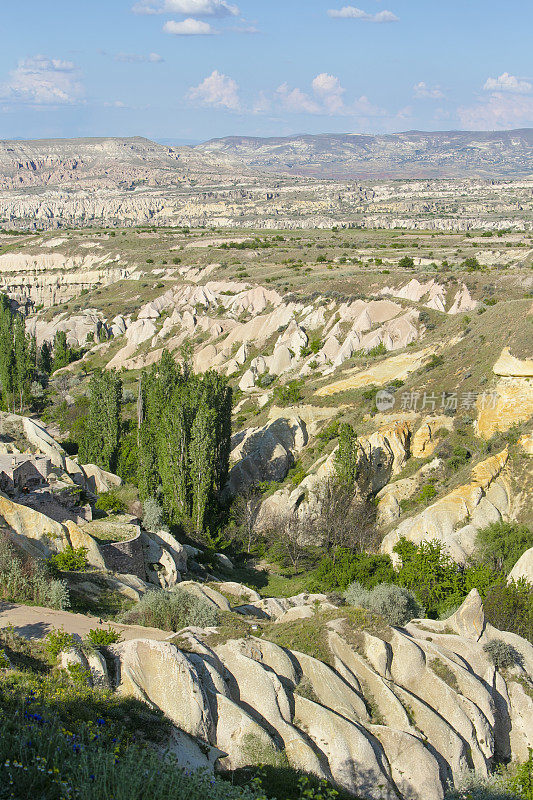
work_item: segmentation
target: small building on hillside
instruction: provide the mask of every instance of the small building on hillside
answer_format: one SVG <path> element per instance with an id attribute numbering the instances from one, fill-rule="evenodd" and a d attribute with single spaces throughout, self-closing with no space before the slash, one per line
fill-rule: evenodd
<path id="1" fill-rule="evenodd" d="M 22 454 L 16 454 L 12 455 L 0 455 L 0 491 L 12 491 L 16 489 L 29 488 L 33 488 L 46 484 L 51 471 L 51 460 L 47 456 L 37 455 L 30 456 Z"/>

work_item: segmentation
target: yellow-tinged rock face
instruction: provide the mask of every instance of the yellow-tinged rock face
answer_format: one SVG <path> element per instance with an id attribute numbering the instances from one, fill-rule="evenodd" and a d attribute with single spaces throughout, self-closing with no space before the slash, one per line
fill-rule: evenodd
<path id="1" fill-rule="evenodd" d="M 410 373 L 419 368 L 428 354 L 428 349 L 412 353 L 403 353 L 389 358 L 365 370 L 357 372 L 349 377 L 318 389 L 315 394 L 320 397 L 327 396 L 347 390 L 360 388 L 371 385 L 382 385 L 396 379 L 403 379 Z"/>
<path id="2" fill-rule="evenodd" d="M 477 404 L 478 414 L 476 425 L 478 433 L 485 438 L 489 438 L 497 431 L 505 432 L 515 424 L 521 423 L 530 419 L 533 414 L 533 379 L 516 377 L 512 378 L 503 378 L 499 381 L 490 399 L 480 397 Z"/>
<path id="3" fill-rule="evenodd" d="M 411 455 L 415 458 L 423 458 L 432 455 L 441 440 L 436 434 L 439 429 L 444 428 L 451 430 L 453 429 L 453 422 L 450 417 L 443 416 L 424 418 L 420 426 L 413 435 L 411 446 Z"/>
<path id="4" fill-rule="evenodd" d="M 381 551 L 393 555 L 393 548 L 402 536 L 418 545 L 423 541 L 439 540 L 444 545 L 453 559 L 462 564 L 472 551 L 474 544 L 476 530 L 507 516 L 509 512 L 511 492 L 508 475 L 505 468 L 508 460 L 508 451 L 506 449 L 476 465 L 472 470 L 470 483 L 459 486 L 418 514 L 401 522 L 396 528 L 384 537 L 381 547 Z"/>
<path id="5" fill-rule="evenodd" d="M 14 502 L 4 495 L 0 495 L 0 514 L 16 537 L 19 545 L 36 557 L 47 557 L 52 553 L 60 551 L 70 545 L 75 548 L 86 547 L 87 551 L 87 558 L 90 564 L 100 569 L 104 568 L 104 560 L 96 542 L 91 536 L 83 531 L 73 522 L 68 520 L 63 524 L 52 519 L 34 509 Z"/>
<path id="6" fill-rule="evenodd" d="M 533 377 L 533 359 L 521 360 L 511 355 L 509 348 L 505 347 L 493 368 L 493 371 L 496 375 L 508 377 Z"/>

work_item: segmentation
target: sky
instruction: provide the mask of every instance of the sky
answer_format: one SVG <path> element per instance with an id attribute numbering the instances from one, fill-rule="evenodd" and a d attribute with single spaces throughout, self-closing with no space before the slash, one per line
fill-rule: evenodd
<path id="1" fill-rule="evenodd" d="M 196 142 L 229 135 L 280 136 L 303 133 L 388 133 L 410 130 L 492 130 L 533 127 L 533 1 L 521 0 L 353 0 L 262 0 L 0 0 L 0 139 L 91 136 L 143 136 L 165 142 Z"/>

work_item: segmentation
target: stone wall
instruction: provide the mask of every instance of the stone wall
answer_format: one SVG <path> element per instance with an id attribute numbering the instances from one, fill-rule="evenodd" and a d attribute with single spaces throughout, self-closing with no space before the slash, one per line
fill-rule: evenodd
<path id="1" fill-rule="evenodd" d="M 104 557 L 106 568 L 119 573 L 132 574 L 146 581 L 146 571 L 140 529 L 139 527 L 137 535 L 129 540 L 109 543 L 100 544 L 100 548 Z"/>

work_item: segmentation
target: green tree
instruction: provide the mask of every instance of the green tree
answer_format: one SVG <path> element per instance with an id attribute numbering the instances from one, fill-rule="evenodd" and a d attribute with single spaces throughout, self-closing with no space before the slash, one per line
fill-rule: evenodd
<path id="1" fill-rule="evenodd" d="M 40 372 L 44 373 L 48 375 L 52 372 L 52 350 L 50 344 L 46 341 L 44 341 L 39 350 L 37 361 L 37 366 Z"/>
<path id="2" fill-rule="evenodd" d="M 89 388 L 89 406 L 83 438 L 80 444 L 79 454 L 82 463 L 94 463 L 104 469 L 112 471 L 116 470 L 120 441 L 122 384 L 120 378 L 112 371 L 103 371 L 99 370 L 92 375 Z"/>
<path id="3" fill-rule="evenodd" d="M 24 322 L 21 316 L 17 315 L 14 320 L 13 331 L 14 378 L 14 393 L 17 398 L 20 413 L 22 413 L 26 402 L 29 398 L 30 394 L 30 389 L 34 368 L 30 351 L 30 341 L 26 334 Z"/>
<path id="4" fill-rule="evenodd" d="M 334 464 L 337 475 L 341 483 L 352 485 L 355 483 L 358 474 L 359 452 L 359 446 L 356 432 L 350 424 L 346 423 L 342 423 L 339 427 L 338 437 L 339 441 L 338 447 L 335 456 Z"/>
<path id="5" fill-rule="evenodd" d="M 227 480 L 231 437 L 231 419 L 232 395 L 226 379 L 213 372 L 198 376 L 193 373 L 186 360 L 181 368 L 168 353 L 163 352 L 160 362 L 143 374 L 138 407 L 138 483 L 141 500 L 160 495 L 168 518 L 174 522 L 191 520 L 197 531 L 205 527 L 207 518 L 216 507 L 217 496 Z"/>
<path id="6" fill-rule="evenodd" d="M 192 499 L 192 515 L 194 524 L 197 531 L 202 531 L 206 510 L 210 495 L 210 490 L 214 483 L 216 456 L 216 414 L 215 409 L 201 405 L 195 417 L 191 433 L 191 438 L 189 452 L 190 476 Z"/>
<path id="7" fill-rule="evenodd" d="M 72 350 L 68 344 L 66 334 L 64 331 L 57 331 L 54 338 L 52 371 L 55 371 L 66 366 L 70 363 L 72 356 Z"/>
<path id="8" fill-rule="evenodd" d="M 4 295 L 0 295 L 0 382 L 2 393 L 3 405 L 9 409 L 13 409 L 13 399 L 16 379 L 15 370 L 16 369 L 15 362 L 13 338 L 13 317 L 8 298 Z"/>

